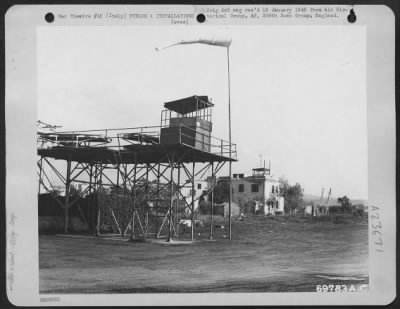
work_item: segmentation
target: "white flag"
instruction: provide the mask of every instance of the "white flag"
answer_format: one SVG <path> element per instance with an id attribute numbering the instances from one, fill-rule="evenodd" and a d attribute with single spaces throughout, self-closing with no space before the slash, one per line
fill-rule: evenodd
<path id="1" fill-rule="evenodd" d="M 161 51 L 159 50 L 165 49 L 169 47 L 177 45 L 192 44 L 202 44 L 218 46 L 223 47 L 229 47 L 231 43 L 232 39 L 205 39 L 199 38 L 201 39 L 193 40 L 184 40 L 180 41 L 180 42 L 165 46 L 166 47 L 156 47 L 156 51 Z"/>

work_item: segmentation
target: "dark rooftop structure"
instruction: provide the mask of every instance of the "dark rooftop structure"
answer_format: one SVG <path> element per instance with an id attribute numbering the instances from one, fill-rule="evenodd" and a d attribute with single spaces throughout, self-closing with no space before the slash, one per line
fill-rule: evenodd
<path id="1" fill-rule="evenodd" d="M 267 168 L 264 167 L 260 168 L 256 168 L 252 169 L 253 173 L 252 177 L 264 177 L 266 175 L 270 175 L 270 168 Z"/>
<path id="2" fill-rule="evenodd" d="M 207 108 L 214 106 L 214 104 L 209 101 L 208 96 L 199 96 L 195 95 L 190 97 L 189 97 L 164 103 L 164 107 L 169 110 L 173 111 L 179 114 L 183 115 L 187 114 Z"/>

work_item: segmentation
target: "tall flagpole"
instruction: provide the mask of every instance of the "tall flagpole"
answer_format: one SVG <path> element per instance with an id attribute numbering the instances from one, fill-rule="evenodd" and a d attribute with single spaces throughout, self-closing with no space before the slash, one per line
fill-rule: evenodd
<path id="1" fill-rule="evenodd" d="M 228 105 L 229 125 L 229 155 L 230 159 L 229 164 L 229 239 L 233 238 L 232 237 L 232 233 L 231 229 L 232 225 L 231 219 L 232 221 L 231 214 L 232 190 L 232 163 L 231 158 L 232 160 L 231 143 L 231 104 L 230 78 L 230 74 L 229 47 L 227 47 L 227 54 L 228 74 Z"/>
<path id="2" fill-rule="evenodd" d="M 160 51 L 167 48 L 178 45 L 183 44 L 198 44 L 196 43 L 202 44 L 218 46 L 225 47 L 227 48 L 227 54 L 228 76 L 228 101 L 229 131 L 229 189 L 229 240 L 232 236 L 231 227 L 231 219 L 232 189 L 232 158 L 231 127 L 231 111 L 230 102 L 231 98 L 230 87 L 230 76 L 229 49 L 232 39 L 227 40 L 203 39 L 198 39 L 196 40 L 183 40 L 177 43 L 162 47 L 155 47 L 156 51 Z"/>

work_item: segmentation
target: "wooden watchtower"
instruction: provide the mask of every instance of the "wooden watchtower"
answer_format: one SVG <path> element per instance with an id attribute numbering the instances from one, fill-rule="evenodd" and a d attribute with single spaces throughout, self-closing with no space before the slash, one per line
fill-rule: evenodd
<path id="1" fill-rule="evenodd" d="M 161 125 L 160 144 L 168 145 L 177 144 L 182 144 L 193 147 L 200 150 L 208 152 L 210 151 L 212 124 L 212 108 L 214 105 L 210 101 L 207 96 L 195 96 L 190 97 L 164 103 L 165 110 L 162 111 L 161 116 Z"/>

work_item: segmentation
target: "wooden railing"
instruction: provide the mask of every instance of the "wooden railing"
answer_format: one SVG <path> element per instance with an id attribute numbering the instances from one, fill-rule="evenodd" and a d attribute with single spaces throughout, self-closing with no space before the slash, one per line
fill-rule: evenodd
<path id="1" fill-rule="evenodd" d="M 160 143 L 160 134 L 161 126 L 149 126 L 145 127 L 137 127 L 129 128 L 109 129 L 89 130 L 73 131 L 51 132 L 47 133 L 39 132 L 37 141 L 38 149 L 58 147 L 71 147 L 75 148 L 90 147 L 105 147 L 116 150 L 122 149 L 126 146 L 138 144 L 147 145 Z M 211 134 L 202 133 L 190 127 L 179 125 L 173 134 L 179 134 L 176 137 L 177 143 L 201 150 L 217 155 L 237 159 L 237 153 L 236 144 L 232 143 L 231 146 L 228 141 L 211 136 Z"/>

